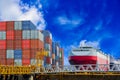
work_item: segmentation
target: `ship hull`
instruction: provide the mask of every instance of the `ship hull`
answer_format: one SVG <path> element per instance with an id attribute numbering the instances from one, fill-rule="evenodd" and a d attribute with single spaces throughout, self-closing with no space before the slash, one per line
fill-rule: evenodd
<path id="1" fill-rule="evenodd" d="M 73 65 L 87 64 L 108 64 L 108 60 L 101 58 L 97 56 L 70 56 L 69 59 L 70 64 Z"/>

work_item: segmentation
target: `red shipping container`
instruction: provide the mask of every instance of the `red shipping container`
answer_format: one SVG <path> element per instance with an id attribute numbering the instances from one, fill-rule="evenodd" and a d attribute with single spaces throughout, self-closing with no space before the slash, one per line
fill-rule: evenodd
<path id="1" fill-rule="evenodd" d="M 7 49 L 14 49 L 14 40 L 7 40 Z"/>
<path id="2" fill-rule="evenodd" d="M 39 40 L 38 43 L 38 47 L 39 51 L 40 49 L 44 49 L 44 43 L 43 42 Z"/>
<path id="3" fill-rule="evenodd" d="M 22 58 L 25 59 L 30 59 L 30 50 L 23 50 Z"/>
<path id="4" fill-rule="evenodd" d="M 0 59 L 6 59 L 6 50 L 0 50 Z"/>
<path id="5" fill-rule="evenodd" d="M 30 49 L 30 40 L 22 40 L 22 49 Z"/>
<path id="6" fill-rule="evenodd" d="M 7 30 L 14 30 L 14 21 L 8 21 L 7 24 Z"/>
<path id="7" fill-rule="evenodd" d="M 6 61 L 7 65 L 14 65 L 14 59 L 7 59 Z"/>
<path id="8" fill-rule="evenodd" d="M 18 39 L 22 39 L 22 31 L 20 30 L 15 30 L 15 39 L 18 40 Z"/>
<path id="9" fill-rule="evenodd" d="M 36 54 L 38 50 L 33 50 L 35 49 L 31 50 L 30 54 L 31 58 L 36 58 Z"/>
<path id="10" fill-rule="evenodd" d="M 0 59 L 0 64 L 2 65 L 6 65 L 6 59 Z"/>
<path id="11" fill-rule="evenodd" d="M 36 39 L 32 40 L 31 41 L 31 49 L 38 49 L 38 40 Z"/>
<path id="12" fill-rule="evenodd" d="M 13 40 L 14 38 L 14 31 L 13 30 L 11 31 L 6 31 L 7 33 L 7 39 L 9 39 Z"/>
<path id="13" fill-rule="evenodd" d="M 6 49 L 6 40 L 0 40 L 0 49 Z"/>
<path id="14" fill-rule="evenodd" d="M 21 49 L 22 47 L 22 41 L 20 40 L 15 40 L 14 43 L 14 48 L 17 49 Z"/>
<path id="15" fill-rule="evenodd" d="M 22 64 L 25 65 L 30 65 L 30 59 L 22 59 Z"/>
<path id="16" fill-rule="evenodd" d="M 46 57 L 46 62 L 47 64 L 51 64 L 51 60 L 50 57 Z"/>
<path id="17" fill-rule="evenodd" d="M 45 42 L 49 44 L 52 44 L 52 41 L 48 35 L 46 38 L 45 36 Z"/>
<path id="18" fill-rule="evenodd" d="M 6 31 L 6 22 L 0 22 L 0 31 Z"/>

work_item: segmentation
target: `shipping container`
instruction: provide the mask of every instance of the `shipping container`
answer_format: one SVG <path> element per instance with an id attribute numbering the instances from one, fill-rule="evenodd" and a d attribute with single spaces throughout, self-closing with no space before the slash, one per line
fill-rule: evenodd
<path id="1" fill-rule="evenodd" d="M 7 53 L 6 58 L 9 59 L 13 59 L 14 57 L 14 50 L 7 50 Z"/>
<path id="2" fill-rule="evenodd" d="M 0 31 L 6 31 L 6 26 L 7 26 L 6 22 L 0 22 Z"/>
<path id="3" fill-rule="evenodd" d="M 37 34 L 39 34 L 37 30 L 31 30 L 31 36 L 30 34 L 32 40 L 33 39 L 38 39 L 39 37 L 39 35 Z"/>
<path id="4" fill-rule="evenodd" d="M 14 59 L 7 59 L 6 61 L 7 65 L 14 65 Z"/>
<path id="5" fill-rule="evenodd" d="M 14 40 L 14 31 L 12 30 L 8 30 L 10 31 L 6 31 L 7 35 L 7 39 Z"/>
<path id="6" fill-rule="evenodd" d="M 52 65 L 53 65 L 57 64 L 55 63 L 55 59 L 52 59 Z"/>
<path id="7" fill-rule="evenodd" d="M 5 40 L 6 38 L 6 32 L 4 31 L 0 31 L 0 40 Z"/>
<path id="8" fill-rule="evenodd" d="M 15 33 L 15 37 L 14 35 L 16 41 L 17 40 L 19 39 L 20 41 L 22 38 L 22 31 L 20 30 L 16 30 L 14 31 Z"/>
<path id="9" fill-rule="evenodd" d="M 22 30 L 22 21 L 15 21 L 14 24 L 14 30 Z"/>
<path id="10" fill-rule="evenodd" d="M 52 53 L 52 59 L 55 59 L 55 55 L 56 54 Z"/>
<path id="11" fill-rule="evenodd" d="M 40 39 L 38 42 L 38 47 L 39 51 L 40 49 L 44 49 L 44 44 Z"/>
<path id="12" fill-rule="evenodd" d="M 51 58 L 50 57 L 46 57 L 46 62 L 47 64 L 51 64 Z"/>
<path id="13" fill-rule="evenodd" d="M 22 21 L 22 29 L 25 30 L 36 30 L 37 29 L 35 25 L 30 21 Z"/>
<path id="14" fill-rule="evenodd" d="M 14 59 L 14 65 L 17 66 L 22 66 L 22 59 Z"/>
<path id="15" fill-rule="evenodd" d="M 22 59 L 22 65 L 30 65 L 30 59 Z"/>
<path id="16" fill-rule="evenodd" d="M 52 39 L 51 41 L 50 37 L 46 36 L 48 37 L 45 37 L 45 43 L 52 44 Z"/>
<path id="17" fill-rule="evenodd" d="M 0 59 L 6 59 L 6 50 L 0 50 Z"/>
<path id="18" fill-rule="evenodd" d="M 43 43 L 45 44 L 44 48 L 46 49 L 44 50 L 50 51 L 51 46 L 49 46 L 51 45 L 47 43 Z"/>
<path id="19" fill-rule="evenodd" d="M 31 59 L 31 65 L 36 65 L 36 61 L 37 63 L 36 59 Z"/>
<path id="20" fill-rule="evenodd" d="M 12 49 L 13 51 L 14 47 L 14 40 L 7 40 L 7 49 Z"/>
<path id="21" fill-rule="evenodd" d="M 14 50 L 14 59 L 22 59 L 22 50 Z"/>
<path id="22" fill-rule="evenodd" d="M 22 59 L 30 59 L 30 50 L 23 50 Z"/>
<path id="23" fill-rule="evenodd" d="M 22 33 L 22 39 L 30 39 L 30 30 L 23 30 Z"/>
<path id="24" fill-rule="evenodd" d="M 31 49 L 31 50 L 30 54 L 31 58 L 36 58 L 36 54 L 38 50 L 34 49 Z"/>
<path id="25" fill-rule="evenodd" d="M 55 42 L 52 42 L 52 53 L 55 53 Z"/>
<path id="26" fill-rule="evenodd" d="M 14 49 L 22 49 L 22 41 L 20 40 L 15 40 L 14 43 Z"/>
<path id="27" fill-rule="evenodd" d="M 38 41 L 40 40 L 35 39 L 33 40 L 31 40 L 31 49 L 38 49 Z"/>
<path id="28" fill-rule="evenodd" d="M 0 64 L 2 65 L 6 65 L 6 59 L 1 59 L 0 57 Z"/>
<path id="29" fill-rule="evenodd" d="M 40 31 L 38 36 L 40 41 L 41 40 L 43 43 L 44 41 L 44 37 L 42 33 Z"/>
<path id="30" fill-rule="evenodd" d="M 30 40 L 22 40 L 22 49 L 30 49 Z"/>
<path id="31" fill-rule="evenodd" d="M 0 40 L 0 49 L 4 49 L 2 50 L 6 49 L 6 40 Z"/>
<path id="32" fill-rule="evenodd" d="M 14 30 L 14 21 L 8 21 L 7 24 L 7 31 L 10 30 Z"/>

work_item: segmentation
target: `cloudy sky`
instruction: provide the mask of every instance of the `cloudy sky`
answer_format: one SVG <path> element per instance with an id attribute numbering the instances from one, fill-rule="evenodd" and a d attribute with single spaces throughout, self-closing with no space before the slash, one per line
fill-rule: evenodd
<path id="1" fill-rule="evenodd" d="M 55 41 L 59 41 L 62 47 L 64 48 L 65 52 L 65 60 L 67 60 L 70 49 L 75 47 L 79 47 L 80 43 L 81 42 L 85 42 L 85 43 L 93 46 L 98 47 L 104 52 L 108 54 L 110 54 L 117 58 L 120 57 L 120 33 L 119 35 L 120 29 L 120 1 L 118 0 L 0 0 L 0 20 L 30 20 L 40 29 L 44 30 L 44 29 L 48 30 L 53 34 L 53 38 Z M 68 64 L 68 62 L 64 63 L 67 64 Z"/>

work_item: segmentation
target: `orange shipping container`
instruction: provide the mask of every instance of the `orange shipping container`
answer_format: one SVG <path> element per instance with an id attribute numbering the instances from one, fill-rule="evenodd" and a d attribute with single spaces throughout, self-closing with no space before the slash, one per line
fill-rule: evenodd
<path id="1" fill-rule="evenodd" d="M 14 49 L 14 40 L 7 40 L 7 49 Z"/>
<path id="2" fill-rule="evenodd" d="M 14 21 L 8 21 L 7 24 L 7 30 L 14 30 Z"/>
<path id="3" fill-rule="evenodd" d="M 9 39 L 13 40 L 14 38 L 14 31 L 7 31 L 7 39 Z"/>
<path id="4" fill-rule="evenodd" d="M 40 49 L 44 49 L 44 43 L 43 42 L 39 40 L 38 43 L 38 47 L 39 51 Z"/>
<path id="5" fill-rule="evenodd" d="M 31 49 L 38 49 L 38 40 L 34 39 L 36 40 L 31 40 Z"/>
<path id="6" fill-rule="evenodd" d="M 56 54 L 52 53 L 52 59 L 55 59 L 55 55 Z"/>
<path id="7" fill-rule="evenodd" d="M 30 59 L 30 50 L 23 50 L 22 58 L 25 59 Z"/>
<path id="8" fill-rule="evenodd" d="M 22 49 L 30 49 L 30 40 L 22 40 Z"/>
<path id="9" fill-rule="evenodd" d="M 30 54 L 31 58 L 35 58 L 36 56 L 37 50 L 33 50 L 35 49 L 31 50 Z"/>
<path id="10" fill-rule="evenodd" d="M 0 49 L 6 49 L 6 40 L 0 40 Z"/>
<path id="11" fill-rule="evenodd" d="M 30 59 L 22 59 L 22 64 L 25 65 L 30 65 Z"/>
<path id="12" fill-rule="evenodd" d="M 14 45 L 15 47 L 13 48 L 17 49 L 21 49 L 22 48 L 21 44 L 22 46 L 22 41 L 20 40 L 16 40 L 14 41 Z"/>
<path id="13" fill-rule="evenodd" d="M 0 31 L 6 31 L 6 22 L 0 22 Z"/>
<path id="14" fill-rule="evenodd" d="M 0 59 L 0 64 L 2 65 L 6 65 L 6 59 Z"/>
<path id="15" fill-rule="evenodd" d="M 6 50 L 0 50 L 0 59 L 6 59 Z"/>
<path id="16" fill-rule="evenodd" d="M 15 39 L 17 40 L 18 39 L 22 39 L 22 31 L 20 30 L 15 30 Z"/>
<path id="17" fill-rule="evenodd" d="M 14 65 L 14 59 L 7 59 L 6 61 L 7 65 Z"/>

